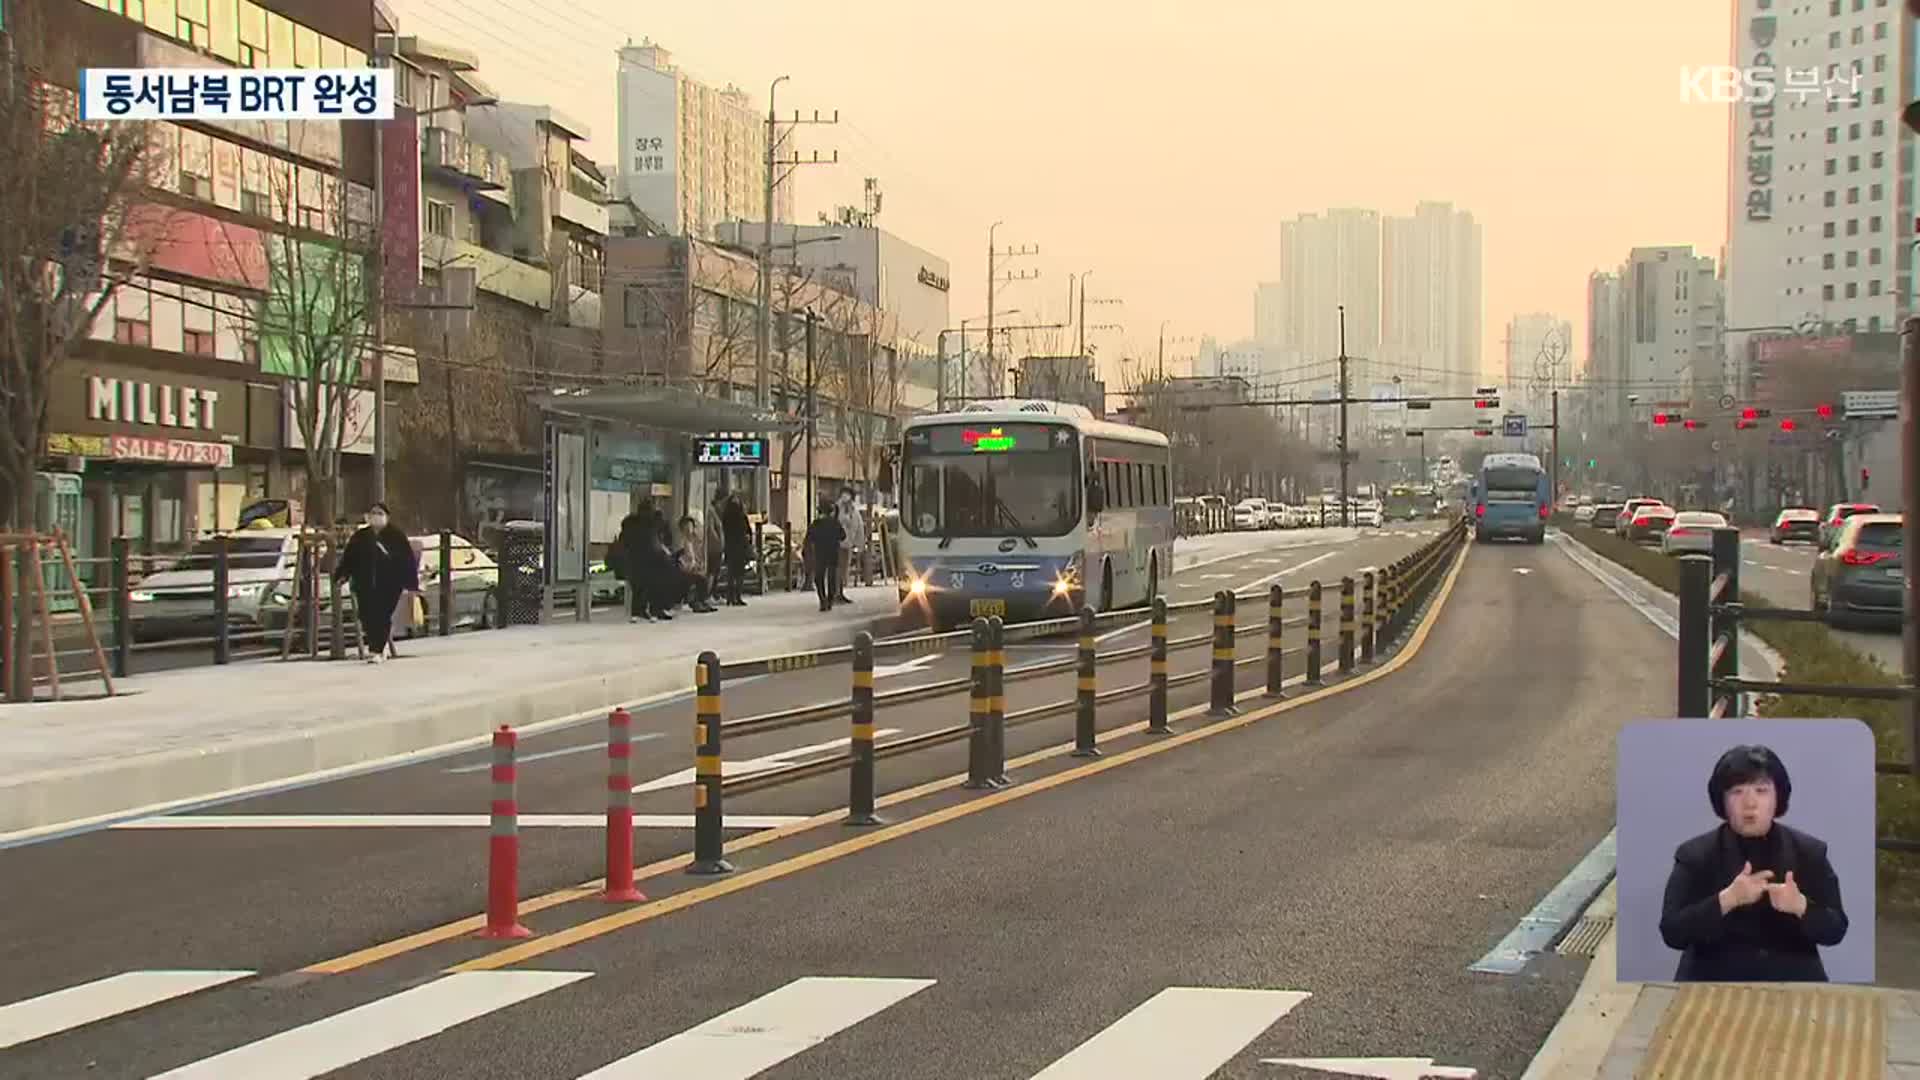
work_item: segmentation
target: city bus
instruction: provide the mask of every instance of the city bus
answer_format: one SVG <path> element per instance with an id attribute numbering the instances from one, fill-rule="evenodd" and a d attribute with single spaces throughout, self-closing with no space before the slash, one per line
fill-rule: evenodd
<path id="1" fill-rule="evenodd" d="M 1066 616 L 1087 604 L 1100 611 L 1148 605 L 1173 572 L 1174 521 L 1170 442 L 1161 432 L 1099 420 L 1084 406 L 1048 401 L 992 401 L 972 403 L 959 411 L 915 417 L 902 430 L 901 613 L 939 629 L 979 617 L 999 616 L 1009 621 Z"/>
<path id="2" fill-rule="evenodd" d="M 1409 521 L 1416 520 L 1431 509 L 1432 499 L 1420 500 L 1413 486 L 1405 485 L 1394 485 L 1388 489 L 1383 508 L 1383 515 L 1386 521 Z"/>
<path id="3" fill-rule="evenodd" d="M 1537 455 L 1521 453 L 1490 453 L 1485 457 L 1473 482 L 1472 491 L 1476 542 L 1486 542 L 1501 536 L 1518 537 L 1536 545 L 1544 542 L 1547 522 L 1552 512 L 1548 474 Z"/>

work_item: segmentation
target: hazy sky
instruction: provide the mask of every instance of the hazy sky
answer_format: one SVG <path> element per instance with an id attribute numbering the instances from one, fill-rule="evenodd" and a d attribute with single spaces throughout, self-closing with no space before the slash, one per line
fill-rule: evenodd
<path id="1" fill-rule="evenodd" d="M 781 74 L 780 110 L 840 110 L 841 124 L 807 131 L 808 147 L 839 148 L 841 165 L 802 168 L 795 181 L 800 219 L 840 203 L 859 204 L 863 177 L 876 175 L 886 196 L 880 224 L 951 261 L 954 320 L 983 313 L 988 225 L 1001 219 L 1000 244 L 1037 245 L 1042 253 L 1013 263 L 1043 276 L 1002 290 L 999 306 L 1056 318 L 1065 306 L 1068 274 L 1093 269 L 1091 296 L 1123 299 L 1088 322 L 1123 322 L 1124 332 L 1099 339 L 1101 355 L 1152 353 L 1162 319 L 1173 337 L 1213 334 L 1225 342 L 1251 334 L 1253 284 L 1277 276 L 1279 222 L 1335 204 L 1406 214 L 1419 199 L 1448 201 L 1475 214 L 1485 232 L 1485 364 L 1495 367 L 1506 322 L 1515 313 L 1544 309 L 1569 318 L 1584 343 L 1586 275 L 1618 264 L 1635 244 L 1688 244 L 1718 259 L 1725 232 L 1726 107 L 1680 102 L 1680 68 L 1728 62 L 1732 0 L 1452 0 L 1194 0 L 1163 2 L 842 0 L 820 3 L 721 0 L 643 5 L 617 0 L 394 0 L 405 32 L 462 45 L 480 54 L 482 76 L 507 100 L 551 103 L 591 126 L 595 159 L 613 160 L 616 47 L 648 36 L 702 81 L 742 85 L 764 109 L 768 82 Z"/>

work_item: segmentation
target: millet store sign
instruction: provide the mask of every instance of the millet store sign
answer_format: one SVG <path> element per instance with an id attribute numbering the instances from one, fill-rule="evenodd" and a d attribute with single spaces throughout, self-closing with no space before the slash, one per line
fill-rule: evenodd
<path id="1" fill-rule="evenodd" d="M 215 390 L 155 383 L 112 377 L 90 376 L 87 393 L 87 418 L 96 421 L 199 431 L 218 431 L 217 410 L 221 395 Z"/>

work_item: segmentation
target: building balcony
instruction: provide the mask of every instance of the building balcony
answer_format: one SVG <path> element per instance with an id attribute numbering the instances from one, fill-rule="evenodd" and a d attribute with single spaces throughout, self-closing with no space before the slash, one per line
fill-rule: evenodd
<path id="1" fill-rule="evenodd" d="M 421 239 L 422 265 L 429 269 L 451 266 L 473 267 L 475 274 L 475 288 L 545 312 L 552 307 L 552 277 L 546 269 L 465 241 L 426 233 Z"/>
<path id="2" fill-rule="evenodd" d="M 602 236 L 608 235 L 610 230 L 610 218 L 607 206 L 589 200 L 569 190 L 558 190 L 553 205 L 554 217 L 587 231 Z"/>
<path id="3" fill-rule="evenodd" d="M 428 127 L 421 145 L 423 169 L 468 188 L 490 192 L 510 189 L 511 176 L 506 162 L 486 147 L 472 142 L 459 133 L 443 127 Z"/>

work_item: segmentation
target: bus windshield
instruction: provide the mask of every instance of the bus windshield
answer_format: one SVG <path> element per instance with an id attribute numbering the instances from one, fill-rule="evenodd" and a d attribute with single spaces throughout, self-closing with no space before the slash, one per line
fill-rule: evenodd
<path id="1" fill-rule="evenodd" d="M 911 534 L 930 537 L 1061 536 L 1071 532 L 1079 521 L 1080 487 L 1079 448 L 1071 428 L 1033 423 L 955 423 L 915 428 L 907 434 L 903 524 Z"/>

